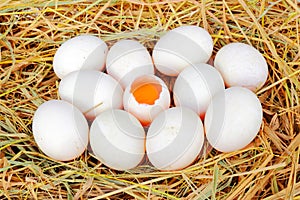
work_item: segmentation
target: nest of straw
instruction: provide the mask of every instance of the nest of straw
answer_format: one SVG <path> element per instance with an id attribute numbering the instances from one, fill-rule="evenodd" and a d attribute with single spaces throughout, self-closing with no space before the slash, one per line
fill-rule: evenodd
<path id="1" fill-rule="evenodd" d="M 0 199 L 182 199 L 300 199 L 300 166 L 299 162 L 300 146 L 299 126 L 300 122 L 300 85 L 299 81 L 300 67 L 300 8 L 296 0 L 258 1 L 259 0 L 217 1 L 209 0 L 200 2 L 176 0 L 162 1 L 138 1 L 134 0 L 122 1 L 98 1 L 42 0 L 22 1 L 2 0 L 0 4 L 0 133 Z M 120 39 L 137 39 L 151 50 L 156 40 L 166 31 L 185 24 L 202 26 L 209 31 L 214 41 L 214 54 L 223 46 L 230 42 L 242 42 L 253 45 L 264 55 L 269 66 L 269 75 L 266 85 L 257 94 L 263 106 L 264 115 L 263 124 L 257 137 L 246 149 L 230 153 L 221 153 L 213 150 L 198 158 L 194 164 L 182 171 L 170 172 L 160 172 L 146 165 L 130 171 L 120 172 L 112 170 L 104 166 L 86 151 L 81 157 L 69 162 L 57 162 L 45 156 L 38 148 L 33 139 L 31 127 L 33 114 L 39 105 L 47 100 L 58 98 L 57 92 L 59 80 L 53 72 L 52 60 L 56 50 L 62 42 L 76 35 L 87 33 L 99 36 L 110 45 Z"/>

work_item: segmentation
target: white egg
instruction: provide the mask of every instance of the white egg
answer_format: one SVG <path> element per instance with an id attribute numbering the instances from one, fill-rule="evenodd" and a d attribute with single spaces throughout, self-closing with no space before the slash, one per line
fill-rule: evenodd
<path id="1" fill-rule="evenodd" d="M 206 136 L 209 143 L 216 149 L 222 152 L 230 152 L 235 151 L 241 149 L 245 147 L 254 139 L 258 132 L 262 123 L 262 107 L 260 102 L 256 95 L 250 90 L 246 88 L 236 86 L 226 89 L 225 92 L 221 92 L 217 94 L 213 97 L 212 101 L 209 106 L 206 113 L 204 124 L 206 132 Z"/>
<path id="2" fill-rule="evenodd" d="M 154 68 L 151 56 L 145 47 L 137 41 L 131 40 L 120 40 L 113 45 L 110 49 L 107 56 L 107 73 L 116 79 L 121 85 L 124 88 L 132 82 L 133 80 L 142 75 L 150 74 L 154 74 Z"/>
<path id="3" fill-rule="evenodd" d="M 145 134 L 144 130 L 142 126 L 139 122 L 134 116 L 123 110 L 111 109 L 113 110 L 108 110 L 100 114 L 93 122 L 91 126 L 90 135 L 90 142 L 92 150 L 96 156 L 102 163 L 111 168 L 118 170 L 127 170 L 135 167 L 141 162 L 144 157 L 145 153 Z"/>
<path id="4" fill-rule="evenodd" d="M 152 55 L 154 64 L 157 69 L 162 73 L 171 76 L 176 76 L 185 68 L 190 65 L 198 63 L 206 63 L 212 55 L 213 47 L 213 42 L 212 38 L 208 32 L 204 29 L 200 27 L 196 26 L 181 26 L 168 32 L 159 39 L 154 48 Z"/>
<path id="5" fill-rule="evenodd" d="M 174 102 L 176 106 L 184 106 L 189 108 L 196 112 L 204 120 L 205 113 L 210 102 L 213 96 L 217 93 L 225 90 L 224 82 L 220 74 L 215 68 L 210 65 L 203 63 L 192 65 L 186 68 L 180 73 L 175 82 L 173 90 L 173 94 Z"/>
<path id="6" fill-rule="evenodd" d="M 105 61 L 108 49 L 108 48 L 105 42 L 99 38 L 95 36 L 89 35 L 81 35 L 70 39 L 64 42 L 57 50 L 54 56 L 53 63 L 53 67 L 54 71 L 59 78 L 62 78 L 71 72 L 84 69 L 95 70 L 103 71 L 105 65 Z"/>
<path id="7" fill-rule="evenodd" d="M 73 104 L 78 107 L 81 112 L 83 112 L 88 120 L 92 120 L 100 113 L 105 110 L 113 108 L 122 108 L 123 102 L 123 90 L 116 80 L 106 74 L 102 72 L 91 70 L 79 70 L 81 71 L 76 71 L 69 74 L 62 79 L 59 85 L 59 95 L 62 99 L 67 101 Z"/>
<path id="8" fill-rule="evenodd" d="M 215 67 L 219 70 L 224 79 L 226 87 L 237 86 L 245 87 L 253 91 L 257 90 L 263 86 L 267 79 L 268 73 L 268 66 L 265 59 L 259 51 L 253 47 L 249 45 L 241 43 L 230 43 L 221 48 L 217 53 L 215 59 L 214 63 Z"/>
<path id="9" fill-rule="evenodd" d="M 34 138 L 39 148 L 48 156 L 56 160 L 65 161 L 71 160 L 79 156 L 83 153 L 87 146 L 88 142 L 88 136 L 89 130 L 87 121 L 83 115 L 76 107 L 69 103 L 64 101 L 58 100 L 50 100 L 40 105 L 34 114 L 32 128 Z"/>
<path id="10" fill-rule="evenodd" d="M 132 114 L 145 126 L 149 125 L 154 118 L 162 111 L 169 108 L 170 104 L 170 94 L 168 89 L 165 83 L 161 79 L 154 75 L 146 75 L 136 78 L 131 84 L 127 86 L 124 92 L 123 101 L 124 109 Z"/>
<path id="11" fill-rule="evenodd" d="M 184 168 L 193 163 L 199 154 L 202 148 L 204 140 L 204 134 L 203 125 L 199 117 L 196 113 L 189 109 L 184 107 L 173 107 L 159 114 L 154 120 L 151 124 L 148 130 L 146 138 L 146 151 L 150 162 L 157 168 L 161 170 L 179 170 Z"/>

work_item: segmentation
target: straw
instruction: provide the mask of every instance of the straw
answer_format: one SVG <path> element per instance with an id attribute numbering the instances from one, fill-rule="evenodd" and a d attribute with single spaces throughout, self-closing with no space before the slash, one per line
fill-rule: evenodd
<path id="1" fill-rule="evenodd" d="M 3 0 L 0 4 L 0 166 L 0 199 L 7 199 L 219 199 L 300 199 L 300 167 L 299 163 L 300 145 L 300 85 L 299 81 L 300 73 L 300 8 L 297 0 L 258 1 L 254 0 L 188 1 L 179 0 L 171 1 L 138 1 L 134 0 L 122 1 L 102 1 L 39 0 L 25 1 Z M 269 74 L 267 82 L 257 93 L 262 104 L 264 112 L 263 123 L 259 133 L 253 142 L 244 149 L 230 153 L 223 153 L 213 150 L 201 156 L 189 167 L 181 171 L 169 172 L 161 172 L 148 165 L 144 165 L 132 170 L 122 172 L 109 169 L 87 152 L 75 160 L 67 162 L 56 161 L 44 155 L 39 149 L 34 141 L 31 128 L 33 115 L 38 106 L 45 101 L 59 98 L 57 93 L 59 80 L 54 73 L 52 65 L 53 56 L 60 44 L 70 38 L 80 34 L 92 34 L 100 37 L 110 46 L 120 39 L 137 39 L 151 51 L 157 39 L 167 31 L 179 26 L 188 24 L 204 27 L 212 35 L 214 43 L 214 55 L 223 46 L 231 42 L 241 42 L 250 44 L 259 50 L 266 59 L 269 67 Z"/>

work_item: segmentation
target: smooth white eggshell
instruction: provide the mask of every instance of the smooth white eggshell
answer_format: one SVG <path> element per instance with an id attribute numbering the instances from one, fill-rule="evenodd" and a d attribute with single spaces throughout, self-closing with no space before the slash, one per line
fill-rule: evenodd
<path id="1" fill-rule="evenodd" d="M 157 69 L 162 73 L 171 76 L 176 76 L 185 68 L 190 65 L 198 63 L 206 63 L 212 55 L 213 47 L 213 42 L 212 38 L 208 32 L 204 29 L 200 27 L 196 26 L 181 26 L 168 32 L 160 38 L 154 47 L 152 55 L 154 64 Z"/>
<path id="2" fill-rule="evenodd" d="M 145 47 L 137 41 L 131 40 L 120 40 L 113 45 L 108 52 L 107 59 L 107 73 L 116 79 L 121 85 L 124 88 L 132 82 L 133 80 L 142 75 L 150 74 L 154 74 L 154 68 L 151 56 Z"/>
<path id="3" fill-rule="evenodd" d="M 88 142 L 88 136 L 89 130 L 87 121 L 83 115 L 76 107 L 69 103 L 61 100 L 50 100 L 40 105 L 34 114 L 32 128 L 34 138 L 39 148 L 48 156 L 56 160 L 65 161 L 71 160 L 79 156 L 83 153 L 87 146 Z"/>
<path id="4" fill-rule="evenodd" d="M 209 143 L 216 149 L 222 152 L 230 152 L 238 150 L 243 148 L 249 144 L 255 137 L 259 131 L 262 121 L 262 107 L 260 102 L 256 95 L 250 90 L 246 88 L 236 86 L 226 89 L 225 92 L 221 92 L 217 94 L 213 97 L 212 101 L 209 106 L 206 113 L 204 124 L 206 132 L 206 136 Z"/>
<path id="5" fill-rule="evenodd" d="M 177 170 L 182 169 L 186 167 L 191 164 L 196 159 L 200 152 L 202 148 L 204 140 L 204 136 L 203 125 L 199 117 L 196 113 L 189 109 L 184 107 L 173 107 L 159 114 L 154 120 L 151 124 L 148 130 L 146 138 L 146 151 L 150 162 L 157 168 L 161 170 Z"/>
<path id="6" fill-rule="evenodd" d="M 62 99 L 67 101 L 73 104 L 79 108 L 85 115 L 87 119 L 92 120 L 100 113 L 105 110 L 113 108 L 122 108 L 123 94 L 123 90 L 116 80 L 106 74 L 102 72 L 91 70 L 79 70 L 81 71 L 76 71 L 69 74 L 62 79 L 59 85 L 59 95 Z"/>
<path id="7" fill-rule="evenodd" d="M 143 125 L 147 125 L 152 122 L 153 119 L 161 112 L 169 108 L 171 99 L 170 98 L 170 93 L 165 83 L 158 77 L 154 75 L 145 75 L 140 77 L 139 77 L 133 81 L 130 85 L 127 86 L 124 92 L 123 101 L 124 109 L 134 115 Z M 137 102 L 133 94 L 132 93 L 132 86 L 135 85 L 137 89 L 140 86 L 147 83 L 155 83 L 161 85 L 162 90 L 161 91 L 159 97 L 155 102 L 153 105 L 143 104 Z"/>
<path id="8" fill-rule="evenodd" d="M 57 50 L 54 56 L 53 63 L 53 67 L 54 71 L 59 78 L 62 78 L 71 72 L 84 69 L 95 70 L 102 71 L 105 66 L 105 61 L 108 49 L 108 48 L 105 42 L 99 38 L 95 36 L 89 35 L 81 35 L 72 38 L 64 42 Z"/>
<path id="9" fill-rule="evenodd" d="M 111 109 L 113 110 L 108 110 L 100 114 L 93 122 L 91 126 L 90 135 L 90 141 L 91 147 L 93 152 L 100 161 L 107 166 L 114 169 L 119 170 L 127 170 L 135 167 L 141 162 L 144 157 L 145 153 L 145 134 L 144 130 L 142 126 L 139 122 L 134 116 L 123 110 Z"/>
<path id="10" fill-rule="evenodd" d="M 257 90 L 263 86 L 267 79 L 268 73 L 268 66 L 266 61 L 262 55 L 258 50 L 251 46 L 247 44 L 241 43 L 230 43 L 221 48 L 217 53 L 214 61 L 214 65 L 220 72 L 224 80 L 227 87 L 238 86 L 245 87 L 253 91 Z"/>
<path id="11" fill-rule="evenodd" d="M 179 75 L 176 80 L 174 85 L 173 92 L 174 102 L 176 106 L 184 106 L 190 108 L 203 118 L 210 102 L 213 96 L 217 93 L 225 90 L 224 82 L 221 75 L 215 68 L 210 65 L 203 63 L 192 65 L 184 69 Z"/>

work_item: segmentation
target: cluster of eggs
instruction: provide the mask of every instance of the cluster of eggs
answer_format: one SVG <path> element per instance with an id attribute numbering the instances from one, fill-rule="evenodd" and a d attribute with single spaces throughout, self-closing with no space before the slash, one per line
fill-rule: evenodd
<path id="1" fill-rule="evenodd" d="M 90 142 L 90 147 L 94 155 L 104 164 L 114 169 L 125 170 L 136 167 L 147 156 L 150 162 L 157 168 L 161 170 L 176 170 L 184 168 L 191 164 L 199 155 L 206 137 L 209 143 L 216 149 L 223 152 L 235 151 L 245 147 L 253 140 L 260 128 L 262 121 L 262 108 L 260 102 L 254 92 L 265 83 L 268 73 L 267 63 L 259 51 L 249 45 L 241 43 L 232 43 L 224 46 L 217 52 L 213 66 L 206 64 L 212 55 L 213 49 L 213 40 L 206 30 L 197 26 L 181 26 L 168 32 L 156 42 L 151 56 L 144 46 L 137 41 L 131 40 L 121 40 L 117 42 L 108 50 L 106 43 L 99 38 L 91 35 L 81 35 L 66 41 L 59 47 L 54 57 L 53 64 L 54 72 L 61 79 L 58 92 L 61 100 L 51 100 L 44 103 L 35 112 L 33 120 L 33 133 L 35 141 L 43 152 L 54 159 L 64 161 L 73 159 L 82 154 Z M 155 68 L 164 75 L 176 77 L 175 83 L 172 89 L 172 93 L 175 106 L 171 107 L 171 93 L 163 80 L 155 74 Z"/>

